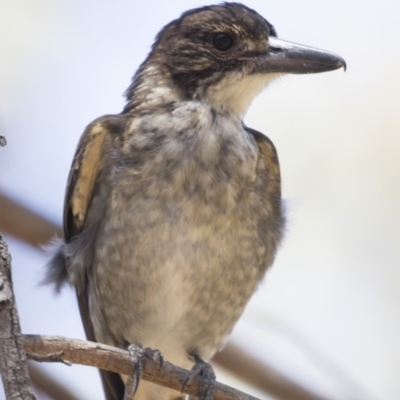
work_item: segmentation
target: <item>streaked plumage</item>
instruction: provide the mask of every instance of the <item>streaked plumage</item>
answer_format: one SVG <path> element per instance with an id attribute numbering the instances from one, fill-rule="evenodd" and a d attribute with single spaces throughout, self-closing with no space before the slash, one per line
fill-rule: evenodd
<path id="1" fill-rule="evenodd" d="M 119 346 L 140 342 L 145 346 L 160 349 L 167 360 L 186 368 L 193 366 L 193 354 L 208 361 L 225 343 L 233 326 L 273 260 L 283 232 L 284 220 L 281 201 L 279 164 L 274 146 L 264 135 L 243 125 L 242 118 L 254 96 L 278 75 L 287 72 L 310 73 L 331 70 L 344 65 L 343 60 L 329 53 L 292 45 L 276 39 L 275 28 L 253 10 L 234 2 L 188 11 L 164 28 L 157 37 L 151 52 L 134 77 L 127 94 L 127 104 L 122 114 L 100 117 L 87 127 L 80 141 L 71 169 L 66 193 L 64 219 L 64 240 L 51 265 L 49 280 L 60 285 L 68 279 L 76 288 L 82 318 L 88 339 Z M 135 399 L 172 399 L 180 394 L 142 381 Z M 118 375 L 102 371 L 107 400 L 122 399 L 123 385 Z"/>

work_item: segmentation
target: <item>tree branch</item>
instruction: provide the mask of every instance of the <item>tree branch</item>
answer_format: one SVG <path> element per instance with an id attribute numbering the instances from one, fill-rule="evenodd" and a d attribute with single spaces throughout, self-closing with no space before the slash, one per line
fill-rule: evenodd
<path id="1" fill-rule="evenodd" d="M 34 395 L 28 372 L 26 355 L 23 347 L 23 343 L 17 310 L 12 288 L 11 267 L 11 258 L 6 244 L 0 233 L 0 370 L 7 399 L 33 400 L 37 398 Z"/>
<path id="2" fill-rule="evenodd" d="M 25 349 L 28 355 L 28 358 L 35 359 L 46 360 L 47 355 L 50 362 L 59 361 L 94 366 L 98 368 L 123 374 L 130 375 L 132 371 L 132 364 L 128 351 L 98 343 L 52 336 L 24 335 L 23 337 Z M 182 390 L 183 382 L 188 371 L 174 365 L 166 361 L 160 369 L 157 362 L 153 360 L 145 358 L 142 379 L 180 391 Z M 218 400 L 257 400 L 256 398 L 221 383 L 216 383 L 213 399 Z M 186 386 L 184 392 L 190 395 L 197 396 L 201 389 L 201 377 L 195 377 L 190 385 Z"/>

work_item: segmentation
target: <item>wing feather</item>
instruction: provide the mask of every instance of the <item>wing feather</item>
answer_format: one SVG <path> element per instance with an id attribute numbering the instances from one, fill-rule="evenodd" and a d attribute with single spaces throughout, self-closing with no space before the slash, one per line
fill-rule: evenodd
<path id="1" fill-rule="evenodd" d="M 274 194 L 276 198 L 281 198 L 281 186 L 280 169 L 278 157 L 276 149 L 273 143 L 268 137 L 261 133 L 256 130 L 246 127 L 244 129 L 253 136 L 258 146 L 259 150 L 259 155 L 263 160 L 264 165 L 266 170 L 269 176 L 268 183 L 270 185 L 271 193 Z"/>
<path id="2" fill-rule="evenodd" d="M 66 194 L 64 210 L 64 233 L 67 241 L 77 234 L 82 231 L 86 218 L 93 191 L 94 185 L 99 172 L 102 166 L 102 156 L 101 158 L 103 144 L 109 131 L 104 122 L 100 119 L 95 121 L 87 127 L 81 138 L 73 161 L 68 180 Z"/>
<path id="3" fill-rule="evenodd" d="M 126 124 L 126 117 L 120 116 L 104 116 L 91 123 L 84 132 L 78 145 L 76 153 L 73 161 L 68 180 L 64 208 L 64 233 L 66 243 L 70 242 L 72 238 L 84 230 L 86 220 L 99 174 L 104 166 L 104 156 L 105 146 L 111 142 L 112 137 L 124 131 Z M 77 291 L 78 304 L 86 335 L 88 340 L 96 341 L 93 325 L 90 316 L 88 292 L 88 281 L 89 277 L 85 275 L 82 289 Z M 106 400 L 122 400 L 124 395 L 124 384 L 118 374 L 101 370 L 100 372 L 105 394 Z"/>

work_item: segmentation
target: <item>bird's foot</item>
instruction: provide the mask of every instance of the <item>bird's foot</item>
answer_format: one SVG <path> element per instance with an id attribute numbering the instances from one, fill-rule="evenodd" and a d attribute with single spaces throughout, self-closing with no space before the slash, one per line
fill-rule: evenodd
<path id="1" fill-rule="evenodd" d="M 129 352 L 133 369 L 126 382 L 125 387 L 125 391 L 124 400 L 131 400 L 135 394 L 138 388 L 139 383 L 142 376 L 144 364 L 144 357 L 145 357 L 159 363 L 159 368 L 161 369 L 163 362 L 163 357 L 162 353 L 158 350 L 154 350 L 150 348 L 145 348 L 140 344 L 130 344 L 127 349 Z"/>
<path id="2" fill-rule="evenodd" d="M 216 376 L 214 371 L 211 365 L 203 360 L 198 356 L 194 354 L 195 363 L 190 372 L 189 371 L 184 380 L 182 388 L 182 393 L 186 386 L 191 383 L 194 377 L 198 375 L 201 376 L 202 382 L 200 391 L 198 399 L 203 400 L 212 400 L 216 380 Z"/>

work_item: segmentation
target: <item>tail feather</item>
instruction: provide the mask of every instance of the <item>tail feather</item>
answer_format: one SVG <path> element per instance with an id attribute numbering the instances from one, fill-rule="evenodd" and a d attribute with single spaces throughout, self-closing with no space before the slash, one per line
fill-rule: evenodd
<path id="1" fill-rule="evenodd" d="M 44 279 L 41 282 L 41 284 L 54 284 L 56 293 L 59 293 L 62 288 L 65 284 L 69 283 L 69 279 L 66 260 L 64 253 L 64 242 L 61 238 L 52 245 L 51 246 L 50 250 L 53 254 L 52 258 L 45 266 L 46 270 Z"/>

